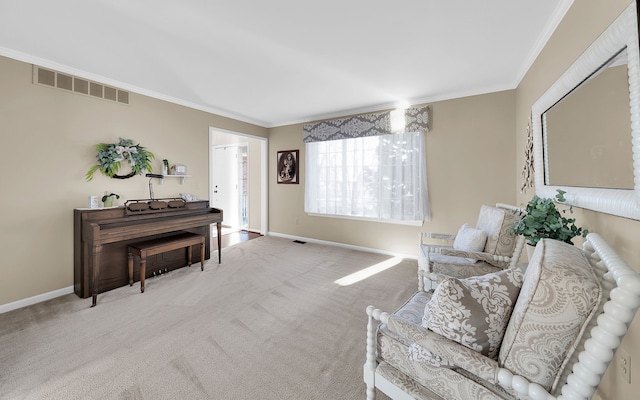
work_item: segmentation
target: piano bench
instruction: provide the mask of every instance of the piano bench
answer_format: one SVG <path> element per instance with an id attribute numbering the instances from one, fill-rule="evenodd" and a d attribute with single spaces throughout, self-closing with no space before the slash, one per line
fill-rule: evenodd
<path id="1" fill-rule="evenodd" d="M 127 246 L 128 256 L 129 285 L 133 286 L 133 257 L 136 256 L 140 257 L 140 289 L 143 294 L 144 290 L 146 267 L 146 257 L 151 256 L 186 247 L 188 250 L 188 267 L 192 264 L 192 245 L 201 244 L 200 255 L 201 270 L 204 270 L 205 254 L 205 236 L 187 232 L 181 234 L 130 244 Z"/>

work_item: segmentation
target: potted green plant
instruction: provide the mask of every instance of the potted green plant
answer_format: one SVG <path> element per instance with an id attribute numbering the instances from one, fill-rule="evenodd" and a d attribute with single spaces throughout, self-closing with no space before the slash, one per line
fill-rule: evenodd
<path id="1" fill-rule="evenodd" d="M 111 194 L 106 194 L 103 196 L 102 197 L 103 206 L 106 207 L 111 207 L 113 206 L 114 196 L 117 200 L 118 199 L 121 197 L 119 195 L 114 193 L 109 193 Z"/>
<path id="2" fill-rule="evenodd" d="M 565 191 L 558 189 L 556 195 L 553 199 L 549 198 L 544 198 L 534 195 L 527 205 L 525 210 L 526 214 L 520 219 L 516 223 L 513 228 L 513 232 L 519 235 L 523 235 L 528 245 L 535 246 L 542 238 L 549 238 L 561 241 L 566 243 L 573 244 L 572 239 L 578 236 L 584 237 L 588 234 L 587 230 L 575 225 L 575 218 L 566 218 L 563 214 L 568 210 L 558 211 L 554 202 L 562 203 L 566 200 L 564 196 Z M 570 207 L 568 212 L 573 213 L 572 207 Z"/>

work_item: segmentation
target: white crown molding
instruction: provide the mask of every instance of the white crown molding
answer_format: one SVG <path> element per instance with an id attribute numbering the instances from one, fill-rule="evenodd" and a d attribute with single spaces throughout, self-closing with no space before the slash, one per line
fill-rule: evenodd
<path id="1" fill-rule="evenodd" d="M 424 97 L 409 99 L 401 103 L 405 107 L 409 107 L 423 104 L 427 105 L 434 102 L 450 100 L 479 95 L 495 93 L 515 89 L 516 87 L 512 85 L 500 85 L 477 88 L 474 89 Z M 328 113 L 315 115 L 300 119 L 288 121 L 284 121 L 267 127 L 270 128 L 297 124 L 301 124 L 324 120 L 337 118 L 360 114 L 384 111 L 394 109 L 400 105 L 397 101 L 392 103 L 385 103 L 359 108 L 349 109 Z"/>
<path id="2" fill-rule="evenodd" d="M 268 127 L 266 122 L 241 115 L 225 110 L 210 107 L 169 96 L 150 90 L 108 78 L 44 59 L 6 48 L 0 46 L 0 55 L 30 64 L 33 64 L 100 83 L 112 86 L 138 94 L 205 112 L 263 127 Z"/>
<path id="3" fill-rule="evenodd" d="M 518 74 L 512 86 L 517 87 L 520 83 L 546 45 L 549 40 L 564 17 L 573 4 L 574 0 L 560 0 L 543 30 L 536 41 L 536 42 L 524 61 Z"/>

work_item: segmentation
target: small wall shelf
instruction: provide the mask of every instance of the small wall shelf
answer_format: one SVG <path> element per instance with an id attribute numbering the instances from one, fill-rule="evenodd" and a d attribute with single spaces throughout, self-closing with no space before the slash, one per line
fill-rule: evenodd
<path id="1" fill-rule="evenodd" d="M 181 180 L 181 184 L 184 184 L 185 180 L 187 177 L 191 177 L 191 175 L 163 175 L 163 177 L 164 178 L 160 179 L 160 184 L 163 184 L 165 178 L 180 178 Z"/>

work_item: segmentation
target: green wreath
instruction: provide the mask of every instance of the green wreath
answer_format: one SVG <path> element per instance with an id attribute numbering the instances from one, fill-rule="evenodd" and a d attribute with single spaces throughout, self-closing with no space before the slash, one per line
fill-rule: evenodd
<path id="1" fill-rule="evenodd" d="M 145 171 L 152 172 L 151 160 L 155 158 L 154 154 L 147 150 L 139 144 L 134 145 L 132 140 L 120 138 L 118 142 L 114 144 L 101 143 L 96 145 L 98 164 L 94 165 L 86 174 L 86 180 L 89 181 L 93 179 L 94 174 L 98 169 L 102 174 L 111 178 L 122 179 L 126 179 L 142 173 Z M 131 167 L 131 172 L 125 175 L 118 175 L 121 164 L 125 159 Z"/>

